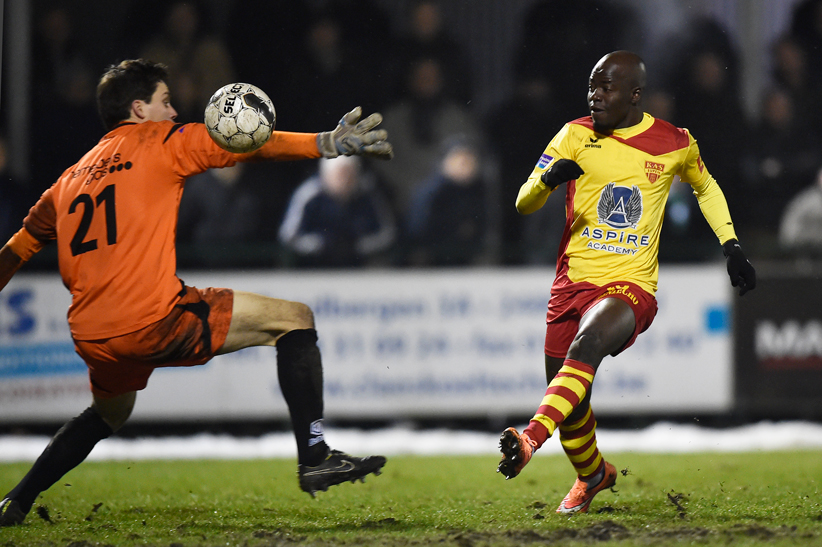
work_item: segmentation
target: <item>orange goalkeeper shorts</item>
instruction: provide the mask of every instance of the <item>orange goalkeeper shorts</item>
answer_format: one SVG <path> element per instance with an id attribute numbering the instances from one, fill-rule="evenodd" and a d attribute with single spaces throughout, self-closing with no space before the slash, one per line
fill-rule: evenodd
<path id="1" fill-rule="evenodd" d="M 585 282 L 575 282 L 552 288 L 552 295 L 548 305 L 545 347 L 545 354 L 551 357 L 564 358 L 578 331 L 581 318 L 588 310 L 603 298 L 612 297 L 625 301 L 633 310 L 636 324 L 634 332 L 628 341 L 612 355 L 617 355 L 632 345 L 635 341 L 638 335 L 649 328 L 658 310 L 656 298 L 634 283 L 628 282 L 616 282 L 601 286 Z"/>
<path id="2" fill-rule="evenodd" d="M 91 389 L 94 395 L 105 399 L 145 388 L 152 371 L 158 367 L 196 366 L 204 364 L 212 358 L 225 342 L 231 321 L 234 295 L 232 289 L 216 288 L 199 289 L 184 286 L 185 294 L 166 318 L 135 332 L 107 339 L 88 341 L 75 340 L 75 350 L 88 366 Z"/>

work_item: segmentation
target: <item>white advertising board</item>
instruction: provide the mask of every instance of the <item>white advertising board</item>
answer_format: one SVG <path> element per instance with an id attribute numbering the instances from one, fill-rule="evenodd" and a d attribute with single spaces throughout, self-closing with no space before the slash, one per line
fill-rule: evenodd
<path id="1" fill-rule="evenodd" d="M 386 419 L 529 416 L 538 406 L 546 387 L 543 362 L 544 320 L 553 271 L 544 269 L 468 269 L 444 270 L 238 273 L 202 272 L 180 274 L 188 285 L 229 287 L 307 303 L 314 310 L 324 362 L 326 414 L 327 418 Z M 594 406 L 598 414 L 721 412 L 732 408 L 732 378 L 729 303 L 731 292 L 723 267 L 663 266 L 658 297 L 660 309 L 652 327 L 624 354 L 603 360 L 594 384 Z M 57 275 L 18 275 L 0 294 L 0 422 L 61 420 L 77 414 L 90 403 L 86 368 L 74 351 L 64 316 L 71 299 Z M 277 381 L 275 348 L 253 348 L 218 357 L 202 367 L 158 369 L 139 396 L 133 420 L 201 420 L 286 418 L 287 412 Z"/>

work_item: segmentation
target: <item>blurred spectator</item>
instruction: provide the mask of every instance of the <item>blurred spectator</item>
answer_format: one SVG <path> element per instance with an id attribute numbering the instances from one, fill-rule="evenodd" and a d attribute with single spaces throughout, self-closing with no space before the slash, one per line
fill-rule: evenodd
<path id="1" fill-rule="evenodd" d="M 741 210 L 748 222 L 741 227 L 759 235 L 760 240 L 764 240 L 763 247 L 773 243 L 786 205 L 815 175 L 822 162 L 822 141 L 813 134 L 803 129 L 798 105 L 794 104 L 789 93 L 780 88 L 773 88 L 765 95 L 761 118 L 751 135 L 746 160 L 745 192 L 740 201 Z"/>
<path id="2" fill-rule="evenodd" d="M 675 99 L 669 92 L 664 89 L 656 89 L 649 86 L 643 93 L 643 99 L 644 109 L 655 118 L 670 122 L 674 119 L 675 111 Z"/>
<path id="3" fill-rule="evenodd" d="M 470 59 L 462 45 L 449 35 L 442 11 L 441 1 L 437 0 L 416 0 L 412 5 L 409 17 L 404 21 L 406 25 L 396 47 L 396 58 L 392 60 L 391 66 L 396 67 L 402 75 L 418 58 L 436 59 L 441 67 L 443 75 L 443 95 L 450 99 L 463 104 L 469 103 L 473 97 L 473 83 Z M 400 76 L 394 90 L 394 94 L 403 93 L 404 85 Z"/>
<path id="4" fill-rule="evenodd" d="M 790 252 L 808 254 L 818 257 L 822 254 L 822 168 L 816 174 L 814 183 L 800 192 L 789 202 L 782 215 L 779 231 L 779 242 L 782 249 Z"/>
<path id="5" fill-rule="evenodd" d="M 461 134 L 477 141 L 479 134 L 478 124 L 470 110 L 443 95 L 443 80 L 442 67 L 436 59 L 422 58 L 414 62 L 407 76 L 407 89 L 406 96 L 386 108 L 383 112 L 385 119 L 382 125 L 388 132 L 395 151 L 395 156 L 391 161 L 375 163 L 375 168 L 379 170 L 389 188 L 391 200 L 396 211 L 403 216 L 407 213 L 406 209 L 415 186 L 434 170 L 441 154 L 440 144 L 449 136 Z"/>
<path id="6" fill-rule="evenodd" d="M 73 72 L 81 67 L 85 67 L 88 63 L 76 34 L 76 26 L 68 7 L 57 4 L 45 4 L 43 11 L 35 10 L 35 30 L 32 51 L 36 70 L 32 70 L 33 90 L 38 103 L 47 102 L 56 102 L 62 99 L 64 87 L 71 81 Z"/>
<path id="7" fill-rule="evenodd" d="M 227 45 L 214 34 L 209 23 L 209 12 L 202 0 L 175 1 L 164 7 L 160 18 L 161 30 L 149 39 L 140 52 L 141 57 L 166 64 L 170 73 L 169 87 L 174 90 L 174 106 L 178 113 L 177 122 L 202 122 L 204 108 L 212 94 L 224 85 L 235 81 L 235 73 Z"/>
<path id="8" fill-rule="evenodd" d="M 801 105 L 802 113 L 802 123 L 806 128 L 822 138 L 822 103 L 817 99 L 820 80 L 820 74 L 812 75 L 809 69 L 808 53 L 794 36 L 786 35 L 777 39 L 772 48 L 773 76 L 776 84 L 787 92 L 790 96 L 794 105 Z"/>
<path id="9" fill-rule="evenodd" d="M 239 162 L 236 166 L 219 169 L 210 169 L 187 180 L 180 204 L 177 237 L 179 243 L 197 243 L 201 244 L 220 243 L 228 243 L 256 237 L 261 211 L 260 199 L 243 175 L 248 166 Z"/>
<path id="10" fill-rule="evenodd" d="M 64 5 L 49 6 L 45 11 L 38 15 L 33 45 L 33 99 L 31 112 L 32 130 L 30 134 L 31 157 L 37 159 L 31 163 L 31 179 L 40 191 L 45 190 L 67 168 L 76 163 L 87 150 L 92 147 L 103 134 L 103 127 L 97 113 L 95 92 L 97 76 L 77 39 L 76 25 L 68 9 Z"/>
<path id="11" fill-rule="evenodd" d="M 391 68 L 396 62 L 395 36 L 392 30 L 392 22 L 387 11 L 383 6 L 387 3 L 371 0 L 311 0 L 315 19 L 329 13 L 342 29 L 342 41 L 347 51 L 354 52 L 347 60 L 348 64 L 357 65 L 357 71 L 363 74 L 364 80 L 357 85 L 367 85 L 362 96 L 358 97 L 358 104 L 368 111 L 380 111 L 394 95 L 389 84 Z M 354 105 L 350 105 L 343 110 L 350 110 Z"/>
<path id="12" fill-rule="evenodd" d="M 372 264 L 384 257 L 396 240 L 396 224 L 392 211 L 379 191 L 374 175 L 363 169 L 360 158 L 352 156 L 340 156 L 333 159 L 320 159 L 318 173 L 304 182 L 293 195 L 280 228 L 279 236 L 282 244 L 294 254 L 297 266 L 314 267 L 352 267 Z"/>
<path id="13" fill-rule="evenodd" d="M 225 33 L 227 47 L 236 70 L 238 79 L 258 86 L 269 94 L 276 107 L 282 106 L 285 110 L 290 111 L 289 98 L 297 96 L 300 91 L 288 76 L 293 70 L 297 70 L 302 59 L 296 52 L 304 39 L 311 19 L 311 12 L 305 0 L 244 0 L 240 9 L 228 9 Z M 254 26 L 259 21 L 265 21 L 265 31 L 258 31 Z M 283 121 L 293 129 L 299 122 L 293 125 L 287 116 Z M 253 14 L 251 21 L 249 14 Z"/>
<path id="14" fill-rule="evenodd" d="M 117 29 L 117 35 L 115 47 L 126 58 L 138 58 L 145 47 L 147 42 L 157 34 L 158 28 L 162 23 L 162 19 L 171 5 L 169 0 L 141 0 L 140 2 L 132 1 L 121 3 L 127 6 L 122 16 L 122 27 Z M 112 59 L 106 59 L 105 63 L 110 64 L 120 60 L 116 57 Z"/>
<path id="15" fill-rule="evenodd" d="M 78 162 L 86 151 L 96 143 L 105 133 L 99 116 L 96 104 L 96 78 L 89 66 L 78 64 L 66 75 L 67 79 L 58 96 L 53 102 L 41 102 L 33 108 L 32 117 L 34 131 L 30 136 L 32 158 L 37 158 L 31 164 L 31 177 L 41 192 L 54 182 L 64 170 Z"/>
<path id="16" fill-rule="evenodd" d="M 578 91 L 586 88 L 591 68 L 605 52 L 636 47 L 624 43 L 623 34 L 630 17 L 628 11 L 614 3 L 595 0 L 559 1 L 553 0 L 541 0 L 534 3 L 526 12 L 523 19 L 522 37 L 515 66 L 518 75 L 541 73 L 548 78 L 554 90 L 554 100 L 553 107 L 562 112 L 565 119 L 587 115 L 586 102 Z"/>
<path id="17" fill-rule="evenodd" d="M 740 100 L 738 56 L 728 37 L 727 31 L 715 20 L 708 18 L 700 18 L 691 22 L 686 31 L 687 38 L 670 60 L 666 82 L 675 99 L 674 118 L 670 121 L 679 127 L 684 127 L 699 137 L 699 147 L 706 165 L 728 198 L 732 216 L 740 228 L 749 220 L 740 206 L 745 192 L 740 175 L 741 169 L 741 157 L 749 136 L 747 120 Z"/>
<path id="18" fill-rule="evenodd" d="M 806 52 L 810 73 L 815 76 L 822 73 L 822 0 L 802 0 L 794 7 L 791 28 L 791 33 Z"/>
<path id="19" fill-rule="evenodd" d="M 797 98 L 808 93 L 807 87 L 810 81 L 807 54 L 795 37 L 788 35 L 783 35 L 774 42 L 771 51 L 773 70 L 773 77 L 777 85 L 789 91 Z"/>
<path id="20" fill-rule="evenodd" d="M 528 262 L 555 263 L 556 254 L 545 248 L 543 243 L 553 247 L 560 240 L 564 224 L 564 212 L 562 200 L 556 200 L 560 212 L 558 224 L 545 225 L 542 221 L 547 219 L 550 224 L 554 212 L 523 216 L 516 211 L 515 202 L 519 189 L 529 175 L 551 135 L 558 131 L 565 122 L 564 113 L 555 107 L 553 88 L 549 79 L 541 71 L 522 75 L 516 83 L 513 96 L 493 110 L 488 117 L 486 133 L 494 142 L 493 152 L 499 160 L 500 174 L 500 198 L 495 205 L 500 220 L 501 232 L 500 258 L 503 264 L 513 265 Z M 529 231 L 544 230 L 537 240 L 526 235 L 526 226 L 540 224 L 541 228 L 531 227 Z"/>
<path id="21" fill-rule="evenodd" d="M 226 37 L 242 36 L 243 40 L 231 39 L 227 40 L 240 80 L 258 85 L 269 94 L 278 110 L 278 127 L 284 130 L 320 130 L 359 104 L 366 111 L 376 111 L 384 104 L 385 94 L 390 92 L 384 73 L 393 61 L 390 20 L 383 9 L 370 0 L 245 0 L 241 9 L 231 9 L 227 22 Z M 352 94 L 351 87 L 366 86 L 366 94 L 346 101 Z M 250 23 L 266 21 L 265 32 L 250 30 Z M 363 70 L 367 71 L 365 81 L 361 80 Z M 253 21 L 249 21 L 249 14 L 253 14 Z M 337 106 L 344 101 L 342 110 Z"/>
<path id="22" fill-rule="evenodd" d="M 417 266 L 464 266 L 488 262 L 492 232 L 491 217 L 489 210 L 491 182 L 484 175 L 482 167 L 482 157 L 477 145 L 464 138 L 456 137 L 446 141 L 442 158 L 433 174 L 415 190 L 408 220 L 408 234 L 411 247 L 408 263 Z"/>
<path id="23" fill-rule="evenodd" d="M 190 178 L 186 183 L 180 205 L 177 236 L 178 248 L 178 262 L 181 267 L 269 267 L 284 262 L 278 242 L 278 231 L 290 197 L 299 183 L 292 183 L 287 170 L 283 170 L 284 163 L 238 163 L 235 167 L 210 170 Z"/>
<path id="24" fill-rule="evenodd" d="M 302 48 L 313 15 L 305 0 L 244 0 L 241 9 L 229 9 L 226 19 L 225 40 L 235 70 L 237 80 L 258 86 L 271 98 L 277 114 L 276 129 L 288 131 L 320 131 L 327 125 L 314 127 L 305 125 L 303 108 L 304 100 L 315 90 L 303 88 L 304 83 L 291 75 L 301 72 L 304 59 Z M 276 167 L 278 172 L 276 186 L 279 190 L 285 184 L 288 188 L 285 203 L 298 185 L 312 173 L 312 162 L 277 162 Z M 356 105 L 349 105 L 330 119 L 332 123 Z M 265 31 L 257 31 L 253 26 L 258 21 L 266 21 Z"/>
<path id="25" fill-rule="evenodd" d="M 299 92 L 297 96 L 292 97 L 293 102 L 290 106 L 294 111 L 287 114 L 299 118 L 301 127 L 316 131 L 339 120 L 342 115 L 358 105 L 370 110 L 374 105 L 368 103 L 369 95 L 373 96 L 375 87 L 368 71 L 367 57 L 359 53 L 346 38 L 348 29 L 331 12 L 321 12 L 310 23 L 300 43 L 302 47 L 298 54 L 302 56 L 299 66 L 293 68 L 288 77 Z"/>
<path id="26" fill-rule="evenodd" d="M 315 14 L 333 12 L 335 17 L 346 30 L 346 41 L 352 44 L 354 48 L 362 52 L 368 52 L 379 55 L 375 47 L 375 43 L 385 46 L 392 40 L 391 20 L 384 6 L 385 2 L 372 0 L 309 0 Z"/>

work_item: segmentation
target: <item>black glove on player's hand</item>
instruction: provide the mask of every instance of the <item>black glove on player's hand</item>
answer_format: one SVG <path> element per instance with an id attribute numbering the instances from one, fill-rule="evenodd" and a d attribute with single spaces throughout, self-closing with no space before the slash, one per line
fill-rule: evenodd
<path id="1" fill-rule="evenodd" d="M 553 163 L 549 169 L 542 173 L 540 180 L 549 188 L 553 191 L 559 185 L 578 178 L 585 173 L 577 163 L 572 160 L 566 159 L 559 159 Z"/>
<path id="2" fill-rule="evenodd" d="M 756 273 L 754 268 L 745 256 L 737 240 L 732 239 L 723 244 L 723 252 L 726 258 L 727 270 L 733 286 L 740 288 L 739 293 L 740 297 L 748 291 L 754 289 L 756 285 Z"/>

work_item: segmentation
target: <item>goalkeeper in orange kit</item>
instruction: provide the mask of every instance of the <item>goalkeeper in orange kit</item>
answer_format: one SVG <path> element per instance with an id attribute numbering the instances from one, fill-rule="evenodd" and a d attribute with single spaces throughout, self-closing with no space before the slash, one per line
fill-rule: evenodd
<path id="1" fill-rule="evenodd" d="M 651 325 L 657 310 L 658 245 L 666 200 L 675 176 L 692 187 L 704 216 L 722 244 L 732 285 L 742 294 L 756 287 L 755 271 L 740 248 L 723 193 L 703 163 L 695 139 L 689 132 L 642 112 L 641 101 L 646 79 L 645 65 L 636 54 L 618 50 L 603 57 L 591 71 L 588 93 L 589 116 L 567 123 L 550 142 L 525 184 L 521 187 L 516 204 L 519 213 L 529 214 L 541 208 L 554 190 L 565 183 L 566 223 L 558 255 L 556 275 L 548 304 L 545 355 L 548 388 L 534 417 L 522 433 L 508 427 L 499 439 L 502 457 L 497 470 L 509 479 L 517 476 L 542 444 L 558 430 L 561 444 L 578 475 L 574 485 L 557 509 L 558 514 L 571 514 L 587 511 L 595 494 L 616 484 L 616 470 L 597 450 L 596 423 L 591 407 L 591 389 L 598 366 L 605 356 L 618 354 L 633 344 L 637 336 Z"/>
<path id="2" fill-rule="evenodd" d="M 222 288 L 200 289 L 188 286 L 176 275 L 175 235 L 178 209 L 186 178 L 210 168 L 228 167 L 239 161 L 292 160 L 357 154 L 389 159 L 394 155 L 385 130 L 375 129 L 383 118 L 375 113 L 360 122 L 360 107 L 346 114 L 334 130 L 320 133 L 275 132 L 263 147 L 249 154 L 232 154 L 216 146 L 200 123 L 176 124 L 165 66 L 143 60 L 130 60 L 111 67 L 102 77 L 97 88 L 98 106 L 107 134 L 48 189 L 26 217 L 22 228 L 0 251 L 0 290 L 7 284 L 17 270 L 47 243 L 56 242 L 60 274 L 73 299 L 67 316 L 76 351 L 88 365 L 93 402 L 88 409 L 62 426 L 25 477 L 0 501 L 0 527 L 22 523 L 38 495 L 86 458 L 96 443 L 118 430 L 131 414 L 138 391 L 144 388 L 156 367 L 202 365 L 217 355 L 252 346 L 276 346 L 278 378 L 289 411 L 297 443 L 299 487 L 310 493 L 381 471 L 386 459 L 381 456 L 358 458 L 329 448 L 323 437 L 322 367 L 312 311 L 305 304 Z"/>

